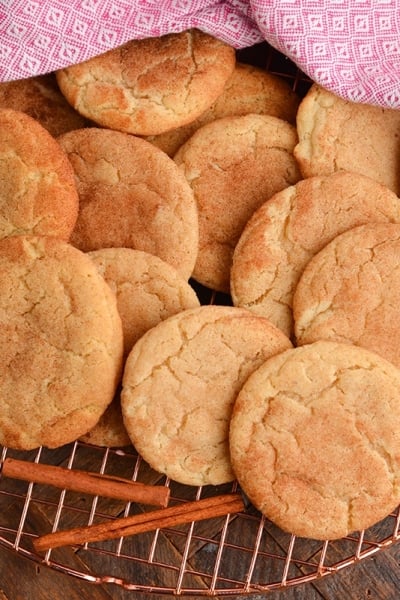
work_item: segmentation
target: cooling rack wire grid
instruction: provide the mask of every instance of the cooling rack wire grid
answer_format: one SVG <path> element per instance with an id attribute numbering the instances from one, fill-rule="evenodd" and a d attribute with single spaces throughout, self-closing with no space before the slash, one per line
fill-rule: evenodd
<path id="1" fill-rule="evenodd" d="M 400 509 L 395 512 L 369 530 L 332 542 L 322 542 L 297 538 L 281 531 L 250 506 L 242 513 L 111 541 L 91 543 L 80 547 L 49 550 L 46 554 L 35 554 L 32 541 L 40 534 L 110 520 L 146 510 L 141 506 L 58 489 L 42 484 L 18 481 L 0 475 L 0 546 L 13 550 L 21 556 L 69 575 L 95 583 L 112 583 L 129 590 L 170 595 L 218 596 L 271 591 L 294 586 L 333 574 L 396 543 L 400 537 Z M 30 452 L 19 452 L 0 447 L 0 464 L 8 457 L 128 478 L 146 483 L 170 486 L 171 504 L 185 502 L 236 490 L 236 483 L 223 486 L 198 488 L 180 485 L 152 471 L 131 446 L 121 449 L 96 447 L 80 442 L 51 451 L 43 448 Z M 291 62 L 265 43 L 239 52 L 239 60 L 259 66 L 286 79 L 301 97 L 311 83 Z M 201 289 L 201 303 L 229 303 L 229 298 Z"/>

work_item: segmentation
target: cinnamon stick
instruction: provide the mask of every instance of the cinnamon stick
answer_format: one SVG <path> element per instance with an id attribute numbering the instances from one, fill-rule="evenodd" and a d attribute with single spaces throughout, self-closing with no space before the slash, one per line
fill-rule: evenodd
<path id="1" fill-rule="evenodd" d="M 77 470 L 73 470 L 62 467 L 37 463 L 33 463 L 10 458 L 6 458 L 3 463 L 2 470 L 2 475 L 26 481 L 51 485 L 58 488 L 127 501 L 133 501 L 145 504 L 164 507 L 168 504 L 170 492 L 169 488 L 162 486 L 148 485 L 117 477 Z"/>
<path id="2" fill-rule="evenodd" d="M 167 527 L 172 527 L 183 524 L 212 518 L 238 512 L 244 510 L 244 503 L 241 495 L 232 493 L 217 496 L 170 507 L 128 517 L 120 518 L 113 521 L 51 533 L 38 537 L 33 543 L 35 550 L 40 552 L 53 548 L 70 545 L 78 545 L 90 542 L 95 542 L 129 536 Z"/>

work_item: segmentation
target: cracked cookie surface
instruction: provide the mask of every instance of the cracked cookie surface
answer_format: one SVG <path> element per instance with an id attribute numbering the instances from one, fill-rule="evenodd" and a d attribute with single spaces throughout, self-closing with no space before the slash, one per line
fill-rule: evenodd
<path id="1" fill-rule="evenodd" d="M 124 356 L 128 355 L 133 346 L 144 333 L 168 317 L 188 309 L 198 307 L 200 303 L 196 293 L 186 280 L 182 278 L 175 269 L 157 257 L 144 252 L 126 248 L 107 248 L 88 253 L 100 273 L 116 295 L 118 311 L 121 317 L 124 340 Z M 120 407 L 120 398 L 118 394 L 112 405 L 108 408 L 94 428 L 83 437 L 83 441 L 103 446 L 126 446 L 130 441 L 123 423 Z"/>
<path id="2" fill-rule="evenodd" d="M 235 65 L 235 50 L 224 42 L 198 30 L 190 30 L 181 33 L 130 41 L 124 45 L 82 63 L 68 67 L 57 72 L 57 79 L 61 90 L 72 106 L 84 116 L 105 127 L 140 135 L 154 135 L 192 121 L 208 108 L 219 96 Z"/>
<path id="3" fill-rule="evenodd" d="M 343 169 L 366 175 L 386 185 L 398 195 L 400 194 L 400 178 L 398 164 L 398 159 L 400 152 L 400 111 L 393 109 L 384 109 L 370 105 L 346 101 L 314 84 L 300 104 L 297 116 L 297 128 L 299 140 L 294 152 L 304 178 L 316 175 L 327 175 Z"/>
<path id="4" fill-rule="evenodd" d="M 71 130 L 87 126 L 87 120 L 71 107 L 59 90 L 54 73 L 38 76 L 7 82 L 1 82 L 0 87 L 0 107 L 13 109 L 28 114 L 39 122 L 52 135 L 56 137 Z"/>
<path id="5" fill-rule="evenodd" d="M 203 126 L 179 149 L 174 159 L 191 185 L 197 202 L 199 215 L 199 252 L 192 276 L 202 284 L 218 291 L 229 292 L 231 263 L 234 248 L 247 221 L 260 206 L 277 192 L 298 181 L 301 177 L 292 152 L 297 140 L 296 128 L 286 122 L 273 116 L 252 114 L 243 116 L 221 118 Z"/>
<path id="6" fill-rule="evenodd" d="M 0 107 L 0 238 L 16 235 L 32 234 L 53 236 L 68 240 L 75 225 L 78 212 L 78 196 L 72 168 L 62 148 L 47 130 L 37 121 L 25 113 L 11 109 Z"/>
<path id="7" fill-rule="evenodd" d="M 181 145 L 186 142 L 197 129 L 210 122 L 222 117 L 243 115 L 251 113 L 272 115 L 294 124 L 300 99 L 292 90 L 286 81 L 260 68 L 247 64 L 237 63 L 221 94 L 211 106 L 195 120 L 179 128 L 168 131 L 157 136 L 148 136 L 148 140 L 171 156 L 175 155 Z"/>
<path id="8" fill-rule="evenodd" d="M 181 483 L 192 485 L 220 484 L 232 480 L 234 476 L 231 469 L 228 444 L 228 432 L 231 409 L 236 395 L 248 375 L 269 356 L 291 347 L 289 339 L 268 321 L 244 309 L 222 306 L 202 306 L 171 317 L 147 332 L 136 344 L 129 355 L 125 366 L 121 396 L 123 419 L 129 435 L 137 450 L 154 469 Z"/>
<path id="9" fill-rule="evenodd" d="M 335 539 L 372 526 L 396 508 L 400 500 L 400 372 L 394 365 L 372 352 L 355 346 L 327 341 L 320 341 L 305 346 L 289 350 L 269 359 L 250 376 L 239 393 L 233 409 L 230 431 L 230 449 L 233 468 L 244 492 L 258 509 L 283 530 L 303 537 L 319 539 Z"/>
<path id="10" fill-rule="evenodd" d="M 396 194 L 381 184 L 363 175 L 341 171 L 328 176 L 313 177 L 303 180 L 275 195 L 259 208 L 247 223 L 235 248 L 231 272 L 231 291 L 233 302 L 269 319 L 289 336 L 293 336 L 293 322 L 292 307 L 294 290 L 301 275 L 309 260 L 337 235 L 353 227 L 370 222 L 387 222 L 400 223 L 400 202 Z"/>
<path id="11" fill-rule="evenodd" d="M 0 444 L 14 448 L 27 450 L 41 446 L 56 447 L 73 441 L 93 427 L 112 400 L 121 373 L 123 345 L 121 321 L 117 309 L 115 297 L 89 257 L 66 242 L 47 236 L 14 236 L 0 241 L 0 358 L 2 366 L 2 376 L 0 382 Z"/>
<path id="12" fill-rule="evenodd" d="M 132 248 L 154 254 L 173 266 L 186 280 L 190 277 L 196 260 L 198 248 L 198 213 L 193 193 L 188 183 L 171 158 L 148 142 L 138 137 L 120 132 L 93 127 L 72 131 L 58 138 L 74 169 L 79 197 L 79 214 L 70 242 L 84 252 L 110 247 L 123 247 Z"/>
<path id="13" fill-rule="evenodd" d="M 400 367 L 400 327 L 398 307 L 398 300 L 400 293 L 400 270 L 399 266 L 400 246 L 400 224 L 390 224 L 374 223 L 356 227 L 336 237 L 311 259 L 299 280 L 293 299 L 293 307 L 295 334 L 298 344 L 303 344 L 322 339 L 328 339 L 355 344 L 370 349 Z"/>
<path id="14" fill-rule="evenodd" d="M 117 298 L 117 304 L 123 327 L 125 354 L 127 355 L 139 338 L 149 329 L 168 317 L 190 308 L 198 307 L 200 303 L 195 291 L 185 279 L 170 265 L 156 256 L 142 251 L 125 248 L 106 248 L 88 253 L 99 272 L 110 286 Z"/>

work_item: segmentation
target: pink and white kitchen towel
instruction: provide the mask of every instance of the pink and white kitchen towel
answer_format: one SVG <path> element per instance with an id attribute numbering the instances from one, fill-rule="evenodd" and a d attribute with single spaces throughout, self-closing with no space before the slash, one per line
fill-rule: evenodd
<path id="1" fill-rule="evenodd" d="M 46 73 L 85 60 L 125 43 L 129 40 L 162 35 L 191 28 L 199 28 L 229 43 L 238 49 L 266 41 L 288 57 L 313 80 L 345 99 L 400 109 L 400 0 L 0 0 L 0 81 L 8 81 Z"/>

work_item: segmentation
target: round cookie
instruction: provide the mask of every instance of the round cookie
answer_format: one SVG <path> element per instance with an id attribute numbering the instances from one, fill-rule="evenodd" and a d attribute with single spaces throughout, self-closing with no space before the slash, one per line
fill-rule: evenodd
<path id="1" fill-rule="evenodd" d="M 285 80 L 260 68 L 247 64 L 237 63 L 231 76 L 226 83 L 222 92 L 213 105 L 192 122 L 179 128 L 171 130 L 156 136 L 148 136 L 148 140 L 171 156 L 175 154 L 181 145 L 186 142 L 197 129 L 210 122 L 222 117 L 243 115 L 251 113 L 272 115 L 294 124 L 300 99 Z"/>
<path id="2" fill-rule="evenodd" d="M 353 227 L 370 222 L 400 222 L 400 200 L 389 188 L 363 175 L 341 171 L 328 176 L 310 177 L 276 194 L 259 208 L 246 225 L 234 251 L 231 273 L 231 295 L 235 305 L 245 307 L 260 315 L 268 318 L 289 336 L 293 334 L 292 304 L 294 291 L 301 274 L 310 259 L 337 235 Z"/>
<path id="3" fill-rule="evenodd" d="M 234 68 L 236 58 L 234 48 L 206 33 L 196 30 L 191 30 L 180 33 L 173 33 L 164 36 L 130 41 L 122 46 L 86 61 L 57 71 L 57 80 L 62 92 L 73 107 L 84 116 L 105 127 L 139 135 L 154 135 L 185 124 L 195 119 L 211 105 L 221 93 Z"/>
<path id="4" fill-rule="evenodd" d="M 268 321 L 240 308 L 210 305 L 188 310 L 171 317 L 147 332 L 136 344 L 129 355 L 125 366 L 121 397 L 123 418 L 130 438 L 138 451 L 154 469 L 183 484 L 194 485 L 220 484 L 233 479 L 228 448 L 228 432 L 231 409 L 237 393 L 250 373 L 268 357 L 291 347 L 289 339 Z"/>
<path id="5" fill-rule="evenodd" d="M 75 225 L 78 212 L 78 197 L 72 167 L 60 146 L 47 130 L 37 121 L 23 112 L 2 108 L 0 115 L 0 239 L 13 235 L 28 234 L 53 236 L 68 240 Z"/>
<path id="6" fill-rule="evenodd" d="M 256 508 L 283 530 L 299 536 L 324 540 L 340 538 L 354 531 L 366 529 L 381 520 L 396 508 L 400 501 L 400 371 L 389 362 L 368 350 L 347 344 L 321 341 L 298 348 L 291 349 L 269 359 L 250 376 L 239 393 L 233 409 L 230 430 L 230 448 L 232 464 L 240 485 Z"/>
<path id="7" fill-rule="evenodd" d="M 70 242 L 84 252 L 110 247 L 127 247 L 145 251 L 158 256 L 177 269 L 184 278 L 188 279 L 194 267 L 198 249 L 198 216 L 196 204 L 192 190 L 172 159 L 144 139 L 124 133 L 94 127 L 72 131 L 58 138 L 74 169 L 80 201 L 78 218 Z"/>
<path id="8" fill-rule="evenodd" d="M 186 309 L 198 307 L 200 304 L 196 294 L 188 282 L 179 275 L 175 269 L 157 257 L 144 252 L 126 248 L 108 248 L 88 253 L 99 271 L 115 294 L 117 299 L 117 306 L 122 322 L 124 341 L 124 352 L 125 358 L 139 338 L 147 331 L 163 320 Z M 94 428 L 83 437 L 83 441 L 102 446 L 123 446 L 130 443 L 122 418 L 119 394 Z"/>
<path id="9" fill-rule="evenodd" d="M 180 149 L 174 158 L 192 187 L 197 202 L 199 214 L 199 251 L 193 275 L 198 282 L 210 288 L 229 293 L 230 267 L 234 248 L 246 223 L 253 213 L 272 195 L 299 180 L 300 175 L 292 152 L 297 140 L 296 130 L 291 124 L 272 116 L 251 114 L 242 116 L 218 119 L 200 128 Z"/>
<path id="10" fill-rule="evenodd" d="M 200 303 L 196 293 L 186 280 L 170 265 L 153 255 L 137 250 L 126 248 L 106 248 L 88 253 L 99 272 L 110 286 L 117 298 L 117 305 L 122 322 L 124 335 L 124 350 L 126 356 L 140 337 L 149 329 L 168 317 L 190 308 L 198 307 Z"/>
<path id="11" fill-rule="evenodd" d="M 385 109 L 375 106 L 347 101 L 314 84 L 300 104 L 297 115 L 297 128 L 299 140 L 294 152 L 304 178 L 316 175 L 327 175 L 342 169 L 366 175 L 385 185 L 399 195 L 400 191 L 400 181 L 398 165 L 398 159 L 400 152 L 400 111 L 392 109 Z"/>
<path id="12" fill-rule="evenodd" d="M 122 328 L 115 297 L 89 257 L 64 241 L 46 236 L 13 236 L 0 241 L 0 358 L 2 366 L 2 376 L 0 382 L 0 444 L 14 448 L 28 450 L 40 446 L 57 447 L 75 440 L 94 426 L 112 400 L 121 374 L 123 345 Z"/>
<path id="13" fill-rule="evenodd" d="M 309 343 L 321 339 L 328 339 L 355 344 L 373 351 L 400 367 L 400 326 L 398 306 L 398 300 L 400 293 L 400 271 L 399 267 L 400 245 L 400 225 L 374 223 L 357 227 L 343 233 L 335 238 L 309 261 L 298 283 L 293 300 L 294 327 L 298 345 Z"/>
<path id="14" fill-rule="evenodd" d="M 34 118 L 55 137 L 74 129 L 81 128 L 87 125 L 87 120 L 71 107 L 59 90 L 54 73 L 8 82 L 0 82 L 0 108 L 9 108 L 23 112 Z"/>

